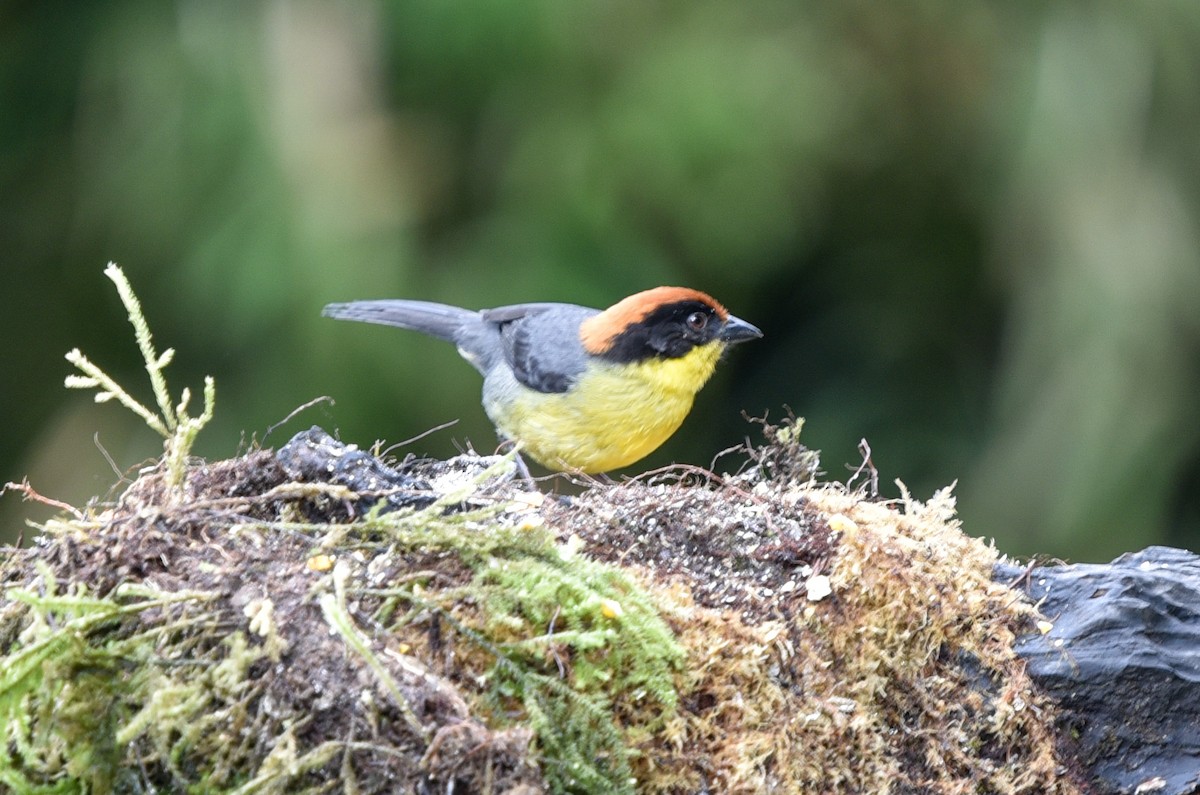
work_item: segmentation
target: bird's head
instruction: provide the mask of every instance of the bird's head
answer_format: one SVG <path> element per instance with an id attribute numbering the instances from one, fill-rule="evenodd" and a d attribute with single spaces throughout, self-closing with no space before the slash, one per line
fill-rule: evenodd
<path id="1" fill-rule="evenodd" d="M 678 287 L 658 287 L 632 295 L 584 321 L 579 336 L 589 354 L 617 363 L 634 363 L 654 359 L 675 359 L 685 357 L 695 349 L 710 346 L 722 349 L 727 345 L 761 337 L 762 333 L 758 328 L 732 315 L 711 296 L 696 290 Z"/>

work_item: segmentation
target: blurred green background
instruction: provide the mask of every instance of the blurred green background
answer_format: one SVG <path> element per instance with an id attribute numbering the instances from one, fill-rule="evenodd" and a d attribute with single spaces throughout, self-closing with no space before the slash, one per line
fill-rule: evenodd
<path id="1" fill-rule="evenodd" d="M 200 438 L 199 454 L 227 458 L 312 397 L 333 396 L 266 438 L 271 446 L 316 423 L 353 442 L 400 441 L 453 418 L 462 422 L 407 449 L 446 456 L 464 439 L 490 451 L 495 437 L 478 404 L 479 377 L 444 344 L 397 330 L 323 320 L 322 304 L 360 298 L 417 297 L 476 307 L 530 300 L 562 300 L 602 307 L 647 286 L 678 283 L 709 291 L 767 334 L 731 355 L 676 438 L 638 470 L 677 460 L 701 464 L 756 430 L 739 416 L 795 409 L 831 477 L 845 479 L 865 436 L 889 496 L 900 477 L 920 499 L 956 479 L 964 528 L 1010 552 L 1099 561 L 1155 542 L 1197 546 L 1200 521 L 1200 4 L 1190 0 L 1149 3 L 781 2 L 490 0 L 6 3 L 0 18 L 0 259 L 3 263 L 0 480 L 29 478 L 41 493 L 76 503 L 107 493 L 121 472 L 160 453 L 159 440 L 123 409 L 62 388 L 65 352 L 76 345 L 150 401 L 131 333 L 103 266 L 112 259 L 127 269 L 161 346 L 178 349 L 171 384 L 199 390 L 204 373 L 218 380 L 217 422 Z M 0 503 L 0 533 L 50 513 L 9 494 Z"/>

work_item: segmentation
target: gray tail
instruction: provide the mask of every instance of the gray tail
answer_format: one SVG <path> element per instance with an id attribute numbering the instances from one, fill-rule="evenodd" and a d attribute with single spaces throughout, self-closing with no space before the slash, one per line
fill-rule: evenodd
<path id="1" fill-rule="evenodd" d="M 437 338 L 453 342 L 459 329 L 465 324 L 479 319 L 479 312 L 434 302 L 395 299 L 391 300 L 372 300 L 330 304 L 324 307 L 322 314 L 327 317 L 393 326 L 421 332 Z"/>

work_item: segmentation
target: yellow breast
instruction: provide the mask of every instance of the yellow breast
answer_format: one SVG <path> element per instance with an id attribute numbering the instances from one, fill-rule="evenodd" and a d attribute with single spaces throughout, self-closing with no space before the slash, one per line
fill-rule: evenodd
<path id="1" fill-rule="evenodd" d="M 711 376 L 724 346 L 712 342 L 676 359 L 656 359 L 629 365 L 617 365 L 596 361 L 567 393 L 545 394 L 522 387 L 506 399 L 484 405 L 500 433 L 520 443 L 522 452 L 550 469 L 596 473 L 620 468 L 638 461 L 657 448 L 676 431 L 692 407 L 695 394 Z"/>

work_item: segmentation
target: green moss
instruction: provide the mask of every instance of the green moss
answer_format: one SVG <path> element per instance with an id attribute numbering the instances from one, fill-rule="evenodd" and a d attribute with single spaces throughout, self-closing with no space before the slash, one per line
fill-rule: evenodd
<path id="1" fill-rule="evenodd" d="M 141 588 L 126 588 L 120 598 L 93 598 L 78 584 L 68 593 L 58 594 L 55 581 L 44 565 L 40 593 L 18 588 L 9 589 L 5 597 L 13 604 L 24 605 L 25 611 L 9 611 L 4 620 L 20 622 L 24 627 L 7 651 L 0 676 L 0 747 L 15 749 L 7 764 L 0 765 L 0 780 L 16 792 L 110 792 L 125 770 L 124 744 L 149 728 L 168 732 L 207 705 L 203 699 L 193 698 L 191 708 L 172 717 L 162 706 L 161 693 L 146 686 L 155 669 L 144 665 L 160 645 L 166 627 L 142 625 L 137 616 L 149 610 L 168 610 L 211 598 L 203 593 L 162 594 Z M 183 617 L 175 627 L 182 632 L 191 621 Z M 199 692 L 199 682 L 186 689 L 189 693 Z"/>
<path id="2" fill-rule="evenodd" d="M 438 590 L 418 583 L 399 589 L 368 589 L 363 592 L 383 599 L 378 614 L 391 617 L 399 600 L 419 607 L 396 616 L 393 627 L 400 627 L 433 610 L 460 638 L 492 659 L 480 680 L 486 683 L 482 704 L 498 724 L 525 723 L 535 731 L 545 780 L 555 792 L 618 793 L 634 791 L 626 735 L 660 728 L 676 709 L 675 674 L 683 667 L 684 653 L 647 593 L 622 569 L 575 554 L 542 528 L 497 523 L 494 510 L 446 517 L 435 506 L 419 512 L 370 518 L 358 527 L 360 532 L 387 535 L 398 550 L 450 553 L 474 572 L 468 583 Z M 480 520 L 490 520 L 486 531 L 472 526 Z"/>

